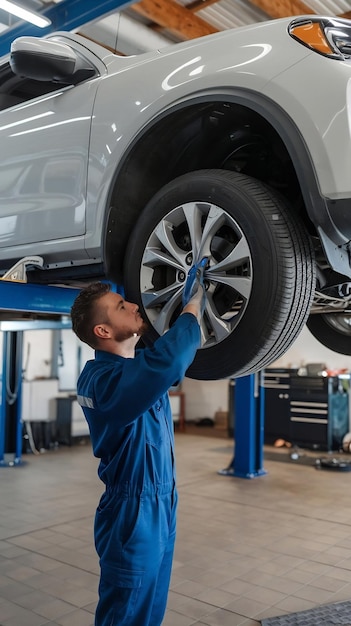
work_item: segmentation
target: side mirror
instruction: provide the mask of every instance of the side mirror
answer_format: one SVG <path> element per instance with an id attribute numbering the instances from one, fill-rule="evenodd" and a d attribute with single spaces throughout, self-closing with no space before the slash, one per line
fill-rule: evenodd
<path id="1" fill-rule="evenodd" d="M 74 83 L 73 77 L 75 73 L 78 62 L 78 58 L 73 49 L 66 44 L 55 41 L 27 36 L 16 38 L 11 45 L 10 58 L 9 62 L 13 73 L 22 77 L 42 81 Z"/>

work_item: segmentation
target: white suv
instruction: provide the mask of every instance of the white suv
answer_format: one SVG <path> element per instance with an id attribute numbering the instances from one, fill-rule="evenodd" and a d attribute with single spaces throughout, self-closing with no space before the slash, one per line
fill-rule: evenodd
<path id="1" fill-rule="evenodd" d="M 351 21 L 325 17 L 305 17 L 272 21 L 221 33 L 133 57 L 119 57 L 79 35 L 60 32 L 43 39 L 23 37 L 14 41 L 11 52 L 0 68 L 0 268 L 3 273 L 18 259 L 33 254 L 44 257 L 44 268 L 31 271 L 32 282 L 78 283 L 106 276 L 124 287 L 128 300 L 137 301 L 150 324 L 150 340 L 167 329 L 179 313 L 184 282 L 191 265 L 205 255 L 211 259 L 206 274 L 207 304 L 202 324 L 203 345 L 188 373 L 193 378 L 208 379 L 243 375 L 264 368 L 288 349 L 305 323 L 320 341 L 336 351 L 351 355 L 351 246 Z"/>

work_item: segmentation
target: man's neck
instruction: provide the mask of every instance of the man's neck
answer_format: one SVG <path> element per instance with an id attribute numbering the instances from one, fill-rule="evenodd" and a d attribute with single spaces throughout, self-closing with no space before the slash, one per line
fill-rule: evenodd
<path id="1" fill-rule="evenodd" d="M 118 355 L 124 358 L 134 358 L 135 354 L 135 348 L 140 338 L 139 336 L 133 336 L 123 341 L 119 342 L 112 340 L 113 339 L 100 342 L 98 349 L 114 354 Z"/>

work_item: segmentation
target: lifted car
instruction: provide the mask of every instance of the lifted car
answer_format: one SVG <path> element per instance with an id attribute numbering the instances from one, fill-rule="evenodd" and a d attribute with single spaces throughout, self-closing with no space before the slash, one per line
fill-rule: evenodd
<path id="1" fill-rule="evenodd" d="M 14 41 L 10 55 L 0 67 L 0 268 L 3 273 L 20 257 L 39 254 L 45 260 L 43 269 L 33 269 L 31 280 L 79 284 L 103 276 L 123 285 L 128 299 L 137 302 L 150 325 L 150 340 L 166 331 L 180 312 L 182 291 L 190 267 L 204 256 L 210 257 L 205 276 L 207 303 L 201 327 L 202 345 L 187 375 L 201 379 L 241 376 L 264 368 L 288 350 L 305 323 L 321 342 L 335 351 L 351 355 L 351 277 L 350 254 L 351 224 L 351 21 L 328 17 L 306 16 L 272 21 L 228 31 L 132 57 L 120 57 L 76 34 L 59 32 L 42 39 L 22 37 Z"/>

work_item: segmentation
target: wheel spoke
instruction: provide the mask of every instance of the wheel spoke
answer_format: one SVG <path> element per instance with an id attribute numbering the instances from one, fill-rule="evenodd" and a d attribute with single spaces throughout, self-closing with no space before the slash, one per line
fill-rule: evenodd
<path id="1" fill-rule="evenodd" d="M 171 267 L 173 267 L 178 270 L 183 270 L 183 264 L 179 260 L 155 247 L 148 247 L 145 251 L 143 259 L 143 265 L 149 267 L 153 267 L 161 265 L 165 265 Z"/>
<path id="2" fill-rule="evenodd" d="M 252 278 L 250 277 L 230 274 L 225 273 L 244 265 L 251 265 L 249 246 L 243 236 L 238 243 L 228 255 L 224 259 L 213 265 L 206 271 L 205 276 L 210 282 L 224 284 L 235 290 L 246 299 L 247 301 L 250 295 L 252 286 Z"/>
<path id="3" fill-rule="evenodd" d="M 226 217 L 222 209 L 215 206 L 211 206 L 206 219 L 205 225 L 202 232 L 201 243 L 199 248 L 198 257 L 200 258 L 211 255 L 211 244 L 213 237 L 219 229 L 226 221 Z"/>
<path id="4" fill-rule="evenodd" d="M 179 289 L 178 292 L 174 293 L 172 297 L 163 307 L 154 324 L 155 329 L 159 335 L 162 335 L 169 329 L 172 316 L 176 307 L 180 304 L 181 300 L 181 293 Z"/>
<path id="5" fill-rule="evenodd" d="M 197 260 L 201 244 L 202 235 L 201 234 L 201 228 L 202 212 L 197 204 L 186 204 L 183 208 L 184 215 L 186 220 L 189 231 L 190 237 L 191 246 L 194 260 Z"/>
<path id="6" fill-rule="evenodd" d="M 166 306 L 169 302 L 173 302 L 173 309 L 174 307 L 174 299 L 178 297 L 181 293 L 182 287 L 179 286 L 179 283 L 174 283 L 168 286 L 167 286 L 162 289 L 158 290 L 148 290 L 143 293 L 142 296 L 143 305 L 145 309 L 153 309 L 159 306 Z"/>
<path id="7" fill-rule="evenodd" d="M 214 283 L 219 283 L 224 284 L 228 286 L 236 291 L 247 301 L 250 295 L 252 286 L 252 279 L 240 276 L 220 275 L 214 275 L 216 276 L 207 277 Z"/>
<path id="8" fill-rule="evenodd" d="M 201 341 L 201 345 L 204 346 L 209 339 L 210 337 L 207 327 L 204 321 L 204 318 L 201 318 L 200 323 Z"/>
<path id="9" fill-rule="evenodd" d="M 221 319 L 217 311 L 212 298 L 212 294 L 207 293 L 206 311 L 207 316 L 213 331 L 216 341 L 219 342 L 228 337 L 232 329 L 232 327 L 229 321 L 227 322 Z"/>
<path id="10" fill-rule="evenodd" d="M 163 220 L 157 225 L 155 230 L 155 234 L 163 247 L 167 250 L 171 257 L 175 259 L 178 263 L 177 267 L 180 266 L 184 267 L 186 253 L 182 250 L 181 250 L 174 240 L 173 235 L 173 229 L 172 225 L 169 221 Z"/>
<path id="11" fill-rule="evenodd" d="M 230 253 L 222 260 L 208 270 L 208 274 L 209 278 L 212 273 L 228 271 L 238 266 L 249 262 L 251 257 L 250 256 L 250 250 L 246 240 L 242 237 L 237 244 Z"/>

